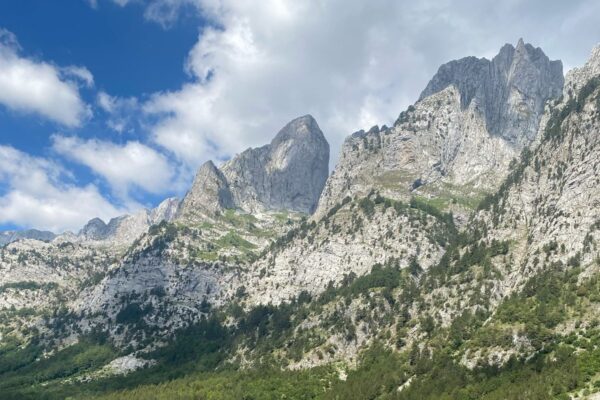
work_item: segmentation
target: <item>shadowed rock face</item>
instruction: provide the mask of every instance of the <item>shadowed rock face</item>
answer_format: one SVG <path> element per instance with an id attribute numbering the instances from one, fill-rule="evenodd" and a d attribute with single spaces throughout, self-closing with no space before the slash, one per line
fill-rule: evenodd
<path id="1" fill-rule="evenodd" d="M 192 218 L 196 215 L 214 215 L 221 210 L 225 208 L 233 208 L 234 204 L 227 180 L 221 171 L 216 167 L 212 161 L 207 161 L 199 169 L 194 180 L 192 187 L 183 200 L 178 214 L 183 218 Z"/>
<path id="2" fill-rule="evenodd" d="M 550 61 L 540 48 L 536 48 L 520 39 L 516 47 L 507 43 L 491 61 L 484 58 L 467 57 L 459 60 L 452 61 L 441 66 L 436 74 L 421 94 L 419 100 L 423 99 L 443 90 L 453 84 L 460 93 L 462 107 L 466 108 L 474 103 L 485 119 L 487 129 L 490 134 L 499 136 L 520 147 L 527 144 L 535 138 L 546 100 L 557 98 L 562 94 L 564 81 L 561 61 Z"/>
<path id="3" fill-rule="evenodd" d="M 236 205 L 248 211 L 264 209 L 279 210 L 289 210 L 310 213 L 314 211 L 328 175 L 329 145 L 314 118 L 308 114 L 290 122 L 279 132 L 269 145 L 254 149 L 248 149 L 222 166 L 223 173 L 227 178 Z"/>

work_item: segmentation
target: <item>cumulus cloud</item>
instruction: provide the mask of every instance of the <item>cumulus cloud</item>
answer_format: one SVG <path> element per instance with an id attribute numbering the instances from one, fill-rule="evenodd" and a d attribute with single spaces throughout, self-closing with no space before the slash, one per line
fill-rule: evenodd
<path id="1" fill-rule="evenodd" d="M 173 170 L 166 157 L 153 149 L 137 141 L 130 141 L 122 145 L 95 139 L 85 140 L 75 137 L 70 137 L 59 135 L 52 135 L 53 150 L 69 159 L 88 167 L 98 175 L 106 179 L 113 189 L 116 195 L 125 200 L 129 198 L 128 194 L 134 189 L 142 189 L 151 193 L 161 193 L 167 190 L 173 183 Z"/>
<path id="2" fill-rule="evenodd" d="M 318 1 L 265 0 L 257 3 L 229 0 L 147 0 L 145 16 L 166 26 L 175 22 L 180 13 L 193 7 L 205 22 L 196 44 L 190 52 L 185 68 L 192 78 L 178 90 L 155 94 L 144 106 L 145 112 L 158 119 L 152 130 L 153 140 L 190 165 L 197 165 L 207 158 L 225 158 L 248 147 L 264 144 L 289 120 L 299 115 L 310 113 L 314 115 L 331 143 L 334 160 L 343 139 L 353 131 L 374 125 L 393 123 L 399 113 L 413 102 L 442 63 L 469 55 L 492 57 L 505 42 L 515 43 L 519 37 L 543 47 L 552 59 L 568 53 L 578 64 L 584 61 L 600 32 L 593 13 L 581 11 L 600 8 L 589 0 L 570 2 L 536 1 L 484 2 L 438 0 L 417 2 L 376 0 L 365 2 L 340 0 Z M 585 40 L 581 40 L 577 25 L 586 31 Z"/>
<path id="3" fill-rule="evenodd" d="M 0 223 L 8 223 L 26 227 L 33 226 L 58 232 L 66 230 L 78 231 L 92 216 L 98 216 L 106 220 L 125 213 L 138 206 L 134 204 L 124 207 L 116 207 L 101 194 L 97 187 L 91 184 L 80 187 L 71 182 L 71 175 L 57 164 L 42 158 L 31 156 L 9 146 L 0 146 L 0 185 L 5 189 L 0 196 Z"/>
<path id="4" fill-rule="evenodd" d="M 102 91 L 97 94 L 96 102 L 99 108 L 109 115 L 108 116 L 106 123 L 109 128 L 119 133 L 123 133 L 132 129 L 136 122 L 134 119 L 139 113 L 140 106 L 138 100 L 134 97 L 125 98 L 112 96 Z"/>
<path id="5" fill-rule="evenodd" d="M 79 126 L 90 114 L 90 110 L 80 96 L 76 81 L 83 81 L 88 85 L 93 83 L 93 77 L 87 69 L 80 67 L 69 67 L 62 69 L 48 63 L 27 58 L 21 55 L 21 51 L 15 36 L 10 32 L 0 29 L 0 103 L 12 110 L 21 112 L 38 114 L 64 125 L 72 127 Z"/>

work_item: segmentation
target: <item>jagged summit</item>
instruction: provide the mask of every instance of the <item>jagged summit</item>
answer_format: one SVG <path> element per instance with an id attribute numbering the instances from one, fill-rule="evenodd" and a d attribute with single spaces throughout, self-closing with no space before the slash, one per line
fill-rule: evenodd
<path id="1" fill-rule="evenodd" d="M 561 96 L 564 82 L 561 60 L 551 61 L 538 46 L 538 49 L 519 38 L 517 45 L 505 44 L 491 61 L 484 58 L 467 57 L 449 62 L 441 66 L 419 97 L 420 101 L 452 85 L 456 87 L 460 94 L 462 109 L 472 106 L 481 112 L 485 119 L 488 133 L 502 137 L 510 143 L 522 146 L 534 139 L 546 100 Z"/>
<path id="2" fill-rule="evenodd" d="M 321 197 L 317 215 L 322 215 L 347 196 L 363 195 L 375 188 L 391 198 L 405 199 L 416 194 L 452 198 L 458 196 L 469 198 L 478 196 L 478 192 L 494 191 L 504 178 L 511 162 L 536 137 L 546 101 L 560 97 L 563 86 L 562 65 L 560 61 L 550 61 L 542 50 L 520 40 L 516 46 L 505 44 L 491 61 L 484 58 L 467 57 L 443 64 L 424 90 L 416 103 L 401 113 L 393 127 L 371 128 L 368 132 L 360 131 L 349 136 L 344 143 L 339 162 L 328 181 Z"/>
<path id="3" fill-rule="evenodd" d="M 250 148 L 228 161 L 219 169 L 210 161 L 205 163 L 198 172 L 193 185 L 183 201 L 179 211 L 179 216 L 185 218 L 197 215 L 212 215 L 223 208 L 238 208 L 248 212 L 268 210 L 285 210 L 309 213 L 314 211 L 328 174 L 329 152 L 329 145 L 315 119 L 310 114 L 295 119 L 284 126 L 269 144 L 258 148 Z"/>

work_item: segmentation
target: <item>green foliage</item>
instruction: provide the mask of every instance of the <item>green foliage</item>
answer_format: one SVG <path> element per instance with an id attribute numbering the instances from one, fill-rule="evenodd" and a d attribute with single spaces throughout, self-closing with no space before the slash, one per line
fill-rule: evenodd
<path id="1" fill-rule="evenodd" d="M 528 148 L 524 148 L 520 156 L 520 160 L 512 162 L 509 168 L 510 172 L 507 177 L 500 186 L 496 193 L 488 195 L 482 200 L 478 206 L 478 210 L 492 210 L 495 215 L 503 214 L 504 209 L 500 205 L 500 201 L 504 199 L 508 193 L 509 189 L 513 186 L 521 182 L 524 173 L 532 158 L 532 152 Z"/>
<path id="2" fill-rule="evenodd" d="M 413 197 L 410 202 L 410 207 L 416 209 L 420 210 L 434 217 L 443 222 L 449 226 L 454 227 L 454 222 L 453 217 L 451 213 L 444 213 L 435 207 L 424 201 Z"/>
<path id="3" fill-rule="evenodd" d="M 247 250 L 251 250 L 256 248 L 257 246 L 244 239 L 239 235 L 233 231 L 229 231 L 229 232 L 218 239 L 217 242 L 218 245 L 224 247 L 230 247 Z"/>
<path id="4" fill-rule="evenodd" d="M 203 373 L 158 384 L 141 386 L 137 388 L 120 391 L 96 397 L 82 396 L 81 399 L 116 400 L 169 400 L 173 399 L 184 400 L 206 399 L 217 400 L 265 400 L 296 399 L 301 400 L 318 399 L 329 385 L 336 378 L 328 368 L 315 368 L 307 371 L 283 371 L 275 369 L 263 369 L 247 371 L 226 371 L 214 373 Z"/>
<path id="5" fill-rule="evenodd" d="M 341 286 L 336 288 L 331 284 L 319 297 L 319 302 L 322 304 L 329 302 L 338 296 L 341 297 L 353 298 L 366 293 L 375 288 L 386 288 L 393 289 L 398 287 L 401 283 L 403 279 L 401 270 L 395 261 L 391 261 L 386 265 L 377 264 L 373 266 L 369 274 L 356 278 L 356 275 L 349 275 L 343 280 Z"/>
<path id="6" fill-rule="evenodd" d="M 67 377 L 77 375 L 97 369 L 114 359 L 117 353 L 109 346 L 105 344 L 101 344 L 89 339 L 83 339 L 78 343 L 68 347 L 47 358 L 42 357 L 42 347 L 36 344 L 31 344 L 22 348 L 21 347 L 3 348 L 0 360 L 0 391 L 2 399 L 19 399 L 58 398 L 61 396 L 54 396 L 39 385 L 40 382 L 59 381 Z"/>
<path id="7" fill-rule="evenodd" d="M 17 282 L 11 282 L 0 285 L 0 293 L 2 293 L 9 289 L 22 290 L 42 290 L 46 291 L 55 289 L 59 286 L 54 282 L 40 283 L 33 281 L 21 281 Z"/>
<path id="8" fill-rule="evenodd" d="M 568 309 L 569 305 L 574 306 L 576 301 L 577 283 L 572 278 L 577 276 L 579 270 L 571 270 L 563 271 L 555 266 L 530 279 L 525 286 L 522 292 L 516 294 L 504 301 L 499 307 L 496 313 L 496 318 L 502 322 L 527 324 L 537 343 L 539 339 L 548 339 L 543 337 L 549 334 L 547 329 L 553 328 L 569 316 Z"/>

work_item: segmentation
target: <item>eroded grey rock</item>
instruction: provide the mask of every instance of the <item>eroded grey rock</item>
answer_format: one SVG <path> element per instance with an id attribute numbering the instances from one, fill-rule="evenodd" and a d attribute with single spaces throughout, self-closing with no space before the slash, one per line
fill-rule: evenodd
<path id="1" fill-rule="evenodd" d="M 468 57 L 450 62 L 441 66 L 438 71 L 421 94 L 419 101 L 454 84 L 460 93 L 462 109 L 474 104 L 484 117 L 488 132 L 502 137 L 511 143 L 520 146 L 526 145 L 535 138 L 537 128 L 547 100 L 560 97 L 564 82 L 561 60 L 550 61 L 541 49 L 525 43 L 521 38 L 515 48 L 510 44 L 503 45 L 499 53 L 491 61 L 483 58 Z"/>
<path id="2" fill-rule="evenodd" d="M 196 176 L 192 186 L 182 201 L 178 214 L 178 218 L 189 219 L 201 218 L 204 216 L 214 216 L 223 209 L 235 207 L 228 183 L 222 172 L 216 167 L 212 161 L 208 161 L 201 166 Z"/>
<path id="3" fill-rule="evenodd" d="M 254 149 L 248 149 L 223 165 L 222 170 L 228 180 L 235 204 L 246 211 L 273 210 L 286 210 L 309 213 L 314 211 L 328 175 L 329 145 L 313 116 L 306 115 L 290 122 L 280 131 L 269 145 Z"/>

